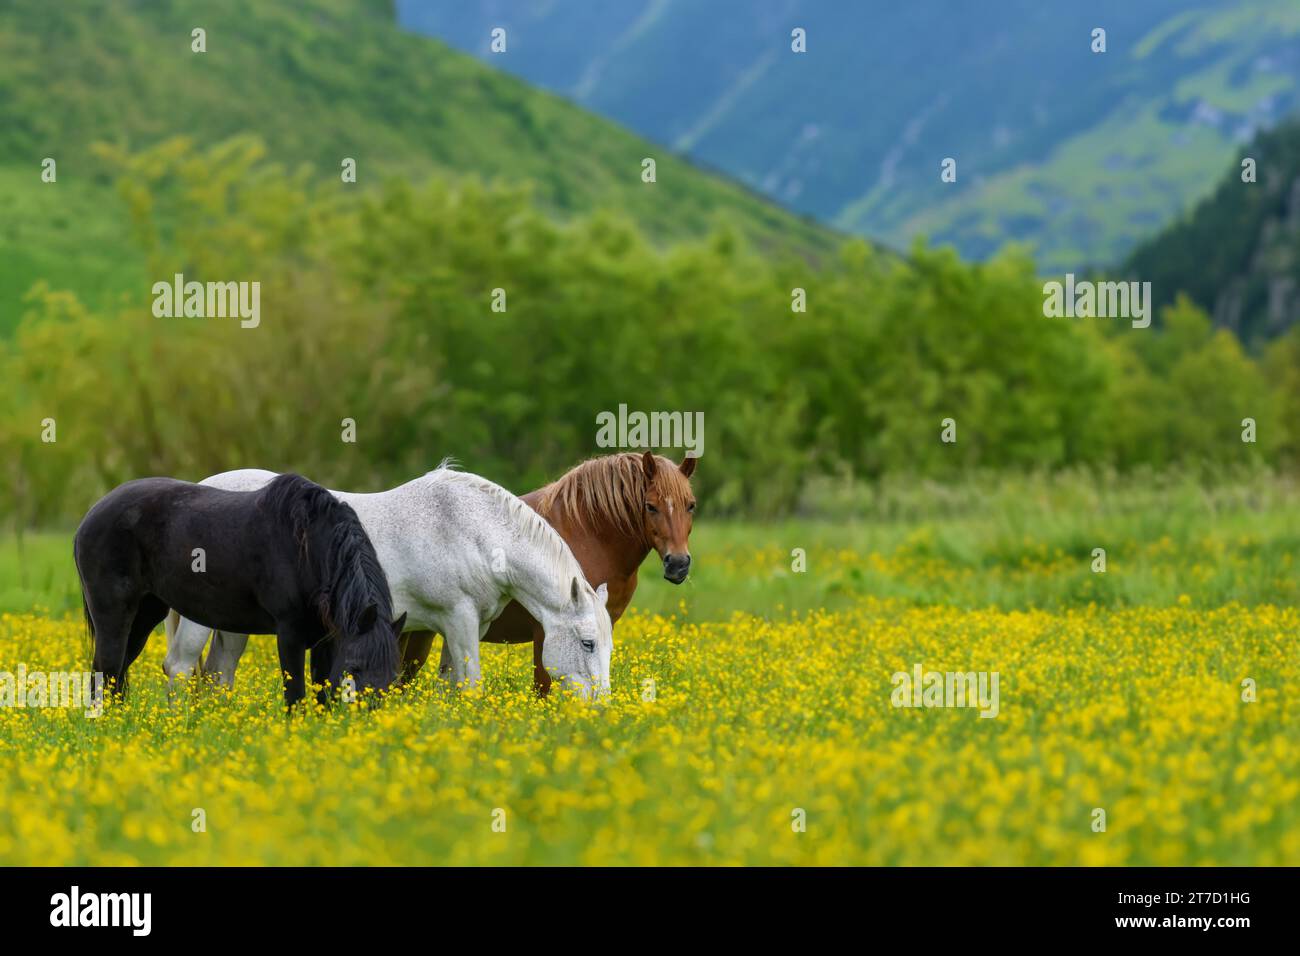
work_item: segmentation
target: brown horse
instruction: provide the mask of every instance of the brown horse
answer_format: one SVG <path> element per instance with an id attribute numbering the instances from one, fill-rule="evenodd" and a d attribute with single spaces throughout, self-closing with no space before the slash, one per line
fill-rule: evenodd
<path id="1" fill-rule="evenodd" d="M 661 556 L 665 578 L 676 585 L 687 579 L 691 561 L 688 544 L 696 502 L 689 481 L 699 459 L 688 456 L 678 465 L 663 457 L 647 452 L 614 454 L 584 461 L 554 482 L 522 496 L 523 500 L 555 527 L 574 553 L 588 581 L 595 586 L 605 582 L 608 588 L 607 610 L 616 624 L 636 591 L 638 570 L 651 549 Z M 543 628 L 518 602 L 512 601 L 492 624 L 482 640 L 497 643 L 534 643 L 534 681 L 539 694 L 545 696 L 552 681 L 542 664 Z M 430 631 L 409 631 L 401 637 L 403 683 L 411 681 L 430 654 L 434 633 Z M 445 641 L 440 667 L 450 666 Z"/>

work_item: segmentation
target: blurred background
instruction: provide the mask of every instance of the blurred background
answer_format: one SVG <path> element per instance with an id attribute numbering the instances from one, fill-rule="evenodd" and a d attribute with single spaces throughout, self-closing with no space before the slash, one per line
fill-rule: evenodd
<path id="1" fill-rule="evenodd" d="M 426 471 L 446 455 L 522 493 L 595 453 L 596 413 L 619 408 L 704 411 L 707 453 L 697 481 L 704 515 L 765 519 L 864 513 L 897 489 L 1068 473 L 1084 484 L 1159 473 L 1212 486 L 1225 474 L 1285 475 L 1300 452 L 1300 129 L 1291 118 L 1300 77 L 1300 8 L 1288 0 L 1093 2 L 914 3 L 408 0 L 66 2 L 4 0 L 0 17 L 0 519 L 9 532 L 68 527 L 112 484 L 149 474 L 197 478 L 238 466 L 295 469 L 333 487 L 377 490 Z M 1118 319 L 1045 319 L 1042 282 L 1064 273 L 1151 281 L 1159 312 L 1146 331 Z M 262 322 L 153 317 L 151 285 L 178 272 L 191 281 L 260 281 Z M 357 443 L 340 442 L 341 419 L 356 419 Z M 957 421 L 957 443 L 938 440 L 943 418 Z M 957 183 L 939 181 L 944 158 L 957 159 Z M 806 29 L 807 53 L 791 52 L 792 29 Z M 1240 161 L 1257 161 L 1257 183 L 1242 183 Z M 506 289 L 507 312 L 490 310 L 492 289 Z M 793 289 L 806 290 L 807 312 L 791 311 Z M 57 443 L 42 442 L 43 420 L 57 421 Z M 206 30 L 206 53 L 191 51 L 193 29 Z M 1095 27 L 1106 29 L 1106 52 L 1091 52 Z M 1242 442 L 1243 418 L 1257 422 L 1256 442 Z M 657 161 L 655 183 L 641 181 L 645 157 Z M 57 181 L 42 181 L 44 158 L 57 161 Z M 505 29 L 505 52 L 490 50 L 493 29 Z M 356 183 L 341 179 L 343 160 L 356 160 Z"/>

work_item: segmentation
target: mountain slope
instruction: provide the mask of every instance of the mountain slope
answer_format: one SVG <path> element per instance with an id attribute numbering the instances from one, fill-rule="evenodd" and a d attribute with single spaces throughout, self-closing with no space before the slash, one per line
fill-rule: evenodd
<path id="1" fill-rule="evenodd" d="M 1291 121 L 1258 136 L 1228 169 L 1215 191 L 1185 216 L 1133 251 L 1121 270 L 1131 277 L 1150 281 L 1157 304 L 1169 304 L 1181 291 L 1212 315 L 1216 323 L 1232 329 L 1247 343 L 1273 337 L 1300 319 L 1300 121 Z M 1256 160 L 1256 183 L 1242 182 L 1242 157 Z"/>
<path id="2" fill-rule="evenodd" d="M 1291 0 L 1093 0 L 1087 4 L 1013 0 L 977 4 L 954 0 L 859 4 L 793 0 L 756 4 L 740 0 L 630 0 L 615 5 L 596 0 L 397 0 L 402 23 L 469 51 L 688 153 L 821 220 L 904 246 L 917 232 L 954 244 L 967 256 L 984 257 L 1009 240 L 1028 241 L 1047 270 L 1114 260 L 1206 192 L 1237 146 L 1258 128 L 1272 125 L 1300 103 L 1300 7 Z M 487 52 L 489 30 L 506 27 L 510 45 L 504 55 Z M 958 159 L 958 183 L 941 184 L 938 165 L 945 156 Z M 790 30 L 806 28 L 808 53 L 790 53 Z M 1107 53 L 1090 52 L 1092 28 L 1107 29 Z"/>
<path id="3" fill-rule="evenodd" d="M 535 183 L 539 198 L 558 214 L 604 207 L 624 210 L 657 237 L 695 236 L 721 218 L 761 243 L 817 251 L 835 241 L 831 233 L 714 174 L 702 171 L 623 129 L 443 46 L 398 28 L 389 0 L 296 0 L 276 4 L 242 0 L 52 4 L 44 0 L 6 0 L 0 12 L 0 330 L 13 323 L 20 294 L 41 277 L 93 297 L 107 295 L 135 281 L 138 264 L 123 259 L 121 212 L 91 145 L 100 140 L 137 148 L 180 134 L 205 144 L 248 132 L 264 140 L 271 158 L 291 169 L 305 164 L 337 183 L 342 158 L 356 158 L 362 188 L 382 175 L 421 176 L 440 171 Z M 658 160 L 658 183 L 641 182 L 641 160 L 648 155 Z M 39 181 L 43 157 L 58 161 L 58 183 Z M 191 52 L 191 29 L 207 30 L 207 53 Z"/>

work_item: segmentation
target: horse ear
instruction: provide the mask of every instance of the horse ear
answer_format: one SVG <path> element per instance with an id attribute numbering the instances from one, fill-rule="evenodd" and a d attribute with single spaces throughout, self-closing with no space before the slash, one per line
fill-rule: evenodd
<path id="1" fill-rule="evenodd" d="M 596 589 L 596 595 L 601 606 L 605 606 L 608 598 L 608 591 L 606 583 L 602 582 Z"/>
<path id="2" fill-rule="evenodd" d="M 698 457 L 687 455 L 683 460 L 679 466 L 679 470 L 685 477 L 690 478 L 695 471 L 698 463 Z"/>
<path id="3" fill-rule="evenodd" d="M 571 584 L 571 600 L 576 605 L 580 605 L 580 597 L 581 591 L 579 579 L 574 577 Z"/>
<path id="4" fill-rule="evenodd" d="M 642 461 L 643 467 L 647 481 L 653 481 L 655 475 L 656 467 L 655 457 L 652 452 L 647 450 L 642 454 Z"/>
<path id="5" fill-rule="evenodd" d="M 364 633 L 370 631 L 374 626 L 378 617 L 378 610 L 377 605 L 371 604 L 362 612 L 358 618 L 356 627 L 359 633 Z"/>
<path id="6" fill-rule="evenodd" d="M 394 633 L 400 635 L 404 628 L 407 618 L 407 612 L 402 612 L 404 613 L 392 622 Z"/>

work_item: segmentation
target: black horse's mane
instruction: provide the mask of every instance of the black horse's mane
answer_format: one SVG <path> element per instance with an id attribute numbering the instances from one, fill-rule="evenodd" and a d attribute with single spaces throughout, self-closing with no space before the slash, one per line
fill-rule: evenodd
<path id="1" fill-rule="evenodd" d="M 337 499 L 325 488 L 297 474 L 288 473 L 277 476 L 263 488 L 263 502 L 274 518 L 288 526 L 299 545 L 301 559 L 312 562 L 317 569 L 321 588 L 319 607 L 325 624 L 333 632 L 357 633 L 360 616 L 371 604 L 376 605 L 381 619 L 386 622 L 393 617 L 387 580 L 374 548 L 353 509 Z M 314 553 L 307 545 L 314 532 L 327 534 L 327 546 Z"/>

